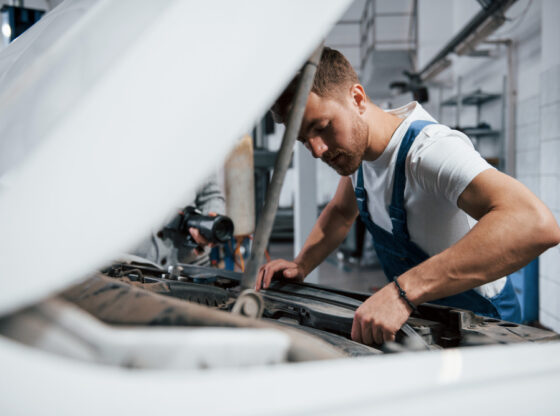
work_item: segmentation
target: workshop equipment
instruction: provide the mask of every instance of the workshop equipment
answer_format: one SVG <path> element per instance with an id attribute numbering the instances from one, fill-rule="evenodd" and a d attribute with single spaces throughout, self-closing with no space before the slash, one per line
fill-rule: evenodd
<path id="1" fill-rule="evenodd" d="M 235 225 L 234 237 L 247 236 L 253 233 L 255 228 L 255 209 L 253 151 L 252 138 L 246 134 L 234 148 L 227 158 L 225 163 L 224 172 L 224 178 L 226 202 L 226 213 L 232 220 Z"/>
<path id="2" fill-rule="evenodd" d="M 231 270 L 235 269 L 233 264 L 237 265 L 242 272 L 245 268 L 244 259 L 244 243 L 246 239 L 250 238 L 255 229 L 255 184 L 254 161 L 253 142 L 251 136 L 245 135 L 236 145 L 227 158 L 224 167 L 224 179 L 226 202 L 226 212 L 232 219 L 235 225 L 234 240 L 231 241 L 229 262 L 232 264 Z"/>

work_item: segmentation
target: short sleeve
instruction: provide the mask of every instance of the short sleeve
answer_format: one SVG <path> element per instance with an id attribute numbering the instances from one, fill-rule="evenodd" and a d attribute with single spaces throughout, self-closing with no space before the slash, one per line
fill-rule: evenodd
<path id="1" fill-rule="evenodd" d="M 425 138 L 414 145 L 411 149 L 410 156 L 410 173 L 424 191 L 446 199 L 455 206 L 460 195 L 475 177 L 482 172 L 493 167 L 476 151 L 468 138 L 461 133 L 440 125 L 435 133 L 432 129 Z"/>

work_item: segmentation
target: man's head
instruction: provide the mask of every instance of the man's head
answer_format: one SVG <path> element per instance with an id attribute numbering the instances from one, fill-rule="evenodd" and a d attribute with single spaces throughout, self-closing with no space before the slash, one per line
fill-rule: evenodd
<path id="1" fill-rule="evenodd" d="M 343 176 L 351 174 L 359 167 L 366 149 L 368 140 L 368 126 L 362 116 L 366 110 L 367 97 L 353 68 L 344 56 L 338 51 L 325 47 L 323 51 L 306 107 L 298 140 L 302 142 L 312 153 L 314 157 L 320 158 Z M 272 111 L 275 121 L 285 123 L 290 109 L 300 76 L 299 72 L 274 105 Z"/>
<path id="2" fill-rule="evenodd" d="M 319 64 L 317 68 L 311 91 L 320 97 L 325 98 L 336 98 L 341 96 L 351 86 L 359 83 L 358 76 L 346 58 L 338 51 L 328 47 L 324 47 Z M 296 90 L 298 82 L 301 76 L 301 72 L 298 72 L 271 109 L 274 119 L 278 123 L 285 123 L 287 119 Z"/>

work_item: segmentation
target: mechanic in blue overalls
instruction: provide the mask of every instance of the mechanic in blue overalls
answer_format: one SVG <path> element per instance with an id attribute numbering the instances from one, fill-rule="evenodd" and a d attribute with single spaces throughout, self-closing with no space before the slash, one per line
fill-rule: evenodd
<path id="1" fill-rule="evenodd" d="M 372 235 L 375 248 L 389 283 L 365 301 L 355 312 L 352 330 L 352 339 L 368 344 L 394 340 L 396 333 L 419 304 L 429 302 L 471 310 L 483 316 L 517 322 L 521 319 L 520 307 L 508 275 L 527 264 L 544 251 L 560 242 L 560 229 L 549 209 L 521 183 L 493 168 L 479 155 L 466 135 L 437 123 L 416 101 L 392 111 L 384 111 L 370 101 L 349 62 L 336 50 L 325 47 L 308 100 L 298 140 L 341 175 L 336 193 L 319 217 L 302 250 L 294 260 L 273 260 L 260 268 L 255 289 L 267 288 L 273 277 L 301 280 L 324 260 L 343 241 L 358 214 Z M 284 122 L 297 81 L 297 76 L 272 108 L 277 121 Z"/>

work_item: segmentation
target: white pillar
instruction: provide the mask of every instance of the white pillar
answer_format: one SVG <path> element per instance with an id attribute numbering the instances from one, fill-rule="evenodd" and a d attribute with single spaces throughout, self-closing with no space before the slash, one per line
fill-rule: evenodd
<path id="1" fill-rule="evenodd" d="M 294 196 L 294 258 L 299 253 L 317 218 L 317 178 L 316 161 L 311 155 L 311 153 L 299 142 L 295 145 L 293 162 L 295 171 Z M 305 282 L 314 283 L 318 283 L 319 274 L 317 269 L 316 269 L 308 275 Z"/>

